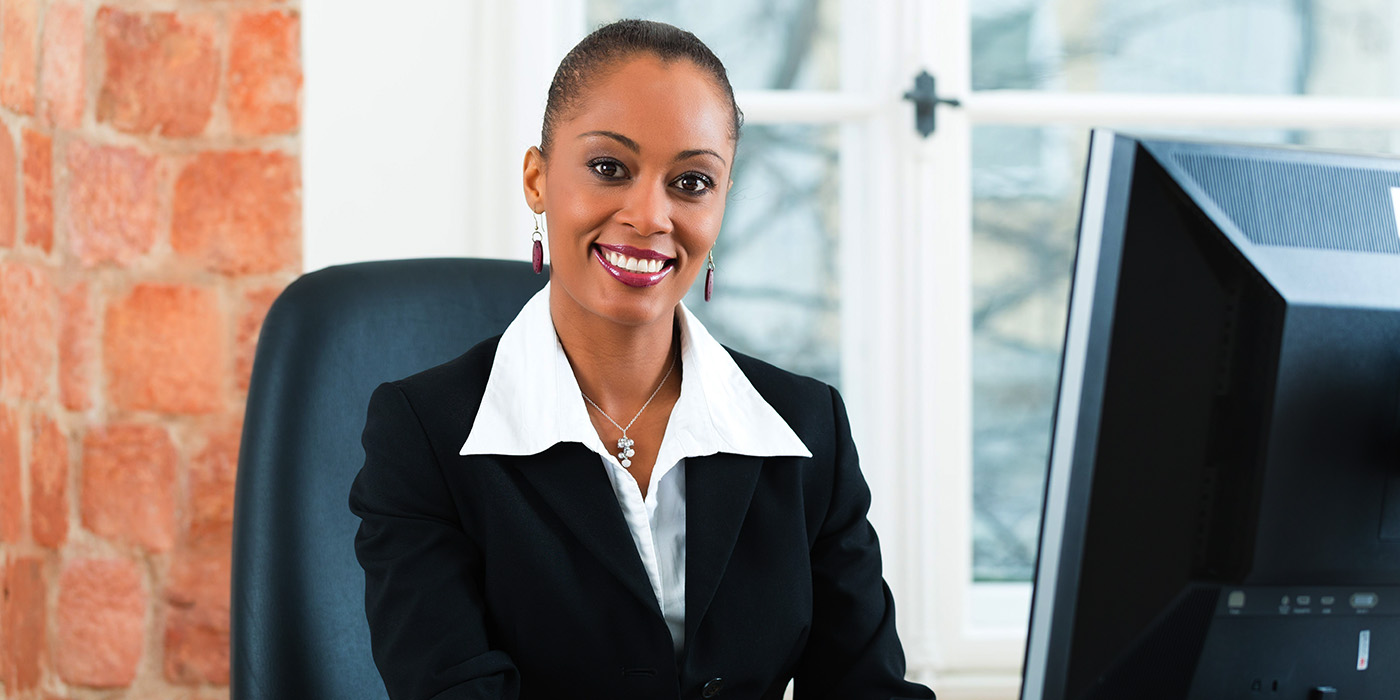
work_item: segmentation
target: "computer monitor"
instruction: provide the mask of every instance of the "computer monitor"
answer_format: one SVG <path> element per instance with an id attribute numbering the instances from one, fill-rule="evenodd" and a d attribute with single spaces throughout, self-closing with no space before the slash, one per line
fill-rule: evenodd
<path id="1" fill-rule="evenodd" d="M 1053 437 L 1021 698 L 1027 700 L 1400 698 L 1400 159 L 1281 148 L 1157 140 L 1097 131 L 1092 137 Z"/>

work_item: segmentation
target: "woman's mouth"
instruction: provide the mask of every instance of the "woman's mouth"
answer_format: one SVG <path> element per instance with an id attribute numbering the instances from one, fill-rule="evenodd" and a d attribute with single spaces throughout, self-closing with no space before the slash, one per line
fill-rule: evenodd
<path id="1" fill-rule="evenodd" d="M 649 287 L 660 283 L 675 267 L 674 259 L 653 251 L 635 248 L 629 246 L 594 244 L 593 249 L 594 256 L 603 268 L 617 280 L 631 287 Z"/>

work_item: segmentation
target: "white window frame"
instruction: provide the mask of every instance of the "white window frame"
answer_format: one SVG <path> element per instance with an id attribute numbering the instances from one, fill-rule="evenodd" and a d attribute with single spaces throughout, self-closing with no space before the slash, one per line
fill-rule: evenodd
<path id="1" fill-rule="evenodd" d="M 942 0 L 931 4 L 920 28 L 928 70 L 937 77 L 941 92 L 961 100 L 961 108 L 940 110 L 937 133 L 928 143 L 927 172 L 920 181 L 938 184 L 919 195 L 934 204 L 919 227 L 926 236 L 944 241 L 948 267 L 941 266 L 933 275 L 957 280 L 962 290 L 923 288 L 920 295 L 930 305 L 950 294 L 958 308 L 930 316 L 925 348 L 940 342 L 956 345 L 961 351 L 945 359 L 958 370 L 941 373 L 942 383 L 930 381 L 923 386 L 934 404 L 922 420 L 939 421 L 950 415 L 961 435 L 944 437 L 957 445 L 951 453 L 931 438 L 923 445 L 942 462 L 937 485 L 925 492 L 933 516 L 925 527 L 954 542 L 934 551 L 938 568 L 930 574 L 940 596 L 931 603 L 940 611 L 931 617 L 936 633 L 938 691 L 945 698 L 1016 698 L 1025 641 L 1025 613 L 1029 610 L 1030 584 L 972 584 L 971 553 L 972 495 L 970 445 L 971 382 L 970 347 L 971 146 L 972 128 L 988 125 L 1037 125 L 1087 128 L 1161 128 L 1400 129 L 1400 99 L 1367 99 L 1300 96 L 1270 96 L 1122 94 L 971 90 L 970 0 Z M 1016 611 L 998 618 L 997 609 Z"/>

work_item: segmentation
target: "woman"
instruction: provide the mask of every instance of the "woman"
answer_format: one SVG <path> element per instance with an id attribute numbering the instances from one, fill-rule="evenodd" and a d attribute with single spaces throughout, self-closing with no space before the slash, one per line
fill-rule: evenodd
<path id="1" fill-rule="evenodd" d="M 363 436 L 367 460 L 351 491 L 351 509 L 362 518 L 355 549 L 366 574 L 366 602 L 376 662 L 393 698 L 778 698 L 794 676 L 798 698 L 931 698 L 929 689 L 903 681 L 904 663 L 873 531 L 865 518 L 870 495 L 860 474 L 843 407 L 834 389 L 722 348 L 680 302 L 706 264 L 720 228 L 741 121 L 724 67 L 697 38 L 669 25 L 633 20 L 602 27 L 569 52 L 551 84 L 540 144 L 525 155 L 524 190 L 530 208 L 549 222 L 550 281 L 499 338 L 486 341 L 452 362 L 376 390 Z"/>

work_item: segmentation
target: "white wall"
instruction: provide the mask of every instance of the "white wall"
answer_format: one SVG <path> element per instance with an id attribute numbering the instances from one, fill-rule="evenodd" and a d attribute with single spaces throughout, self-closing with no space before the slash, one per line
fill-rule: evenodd
<path id="1" fill-rule="evenodd" d="M 308 271 L 336 264 L 367 260 L 439 256 L 528 258 L 532 223 L 521 193 L 520 174 L 524 150 L 536 142 L 547 85 L 569 35 L 581 35 L 581 18 L 548 0 L 503 3 L 490 0 L 420 0 L 389 4 L 367 0 L 304 0 L 302 8 L 304 84 L 303 159 L 304 268 Z"/>

